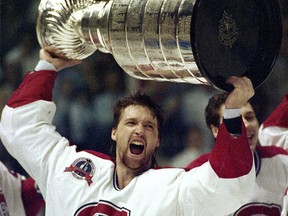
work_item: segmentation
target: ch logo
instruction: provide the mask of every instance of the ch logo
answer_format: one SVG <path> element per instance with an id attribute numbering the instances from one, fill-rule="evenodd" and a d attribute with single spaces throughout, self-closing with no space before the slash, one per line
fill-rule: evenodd
<path id="1" fill-rule="evenodd" d="M 250 203 L 248 204 L 243 206 L 233 215 L 238 216 L 246 216 L 255 215 L 270 216 L 275 215 L 275 216 L 279 215 L 280 216 L 281 214 L 281 208 L 280 206 L 275 204 L 257 203 Z"/>
<path id="2" fill-rule="evenodd" d="M 77 211 L 74 216 L 130 216 L 130 210 L 127 209 L 122 207 L 122 208 L 117 206 L 110 202 L 104 200 L 100 200 L 99 202 L 94 203 L 90 203 L 82 207 L 78 210 Z"/>

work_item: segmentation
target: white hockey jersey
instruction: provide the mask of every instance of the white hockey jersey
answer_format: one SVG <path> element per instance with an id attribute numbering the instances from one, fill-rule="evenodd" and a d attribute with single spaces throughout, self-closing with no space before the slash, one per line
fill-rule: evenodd
<path id="1" fill-rule="evenodd" d="M 260 128 L 259 133 L 259 138 L 261 145 L 265 146 L 269 146 L 273 145 L 281 147 L 287 150 L 288 150 L 288 94 L 283 97 L 283 98 L 281 102 L 276 108 L 268 117 L 263 123 Z"/>
<path id="2" fill-rule="evenodd" d="M 288 94 L 284 96 L 283 95 L 282 101 L 263 123 L 260 128 L 259 133 L 259 138 L 261 145 L 265 146 L 269 146 L 273 145 L 281 147 L 288 151 Z M 288 194 L 286 191 L 283 201 L 283 208 L 281 216 L 288 216 Z M 288 183 L 286 186 L 288 192 Z"/>
<path id="3" fill-rule="evenodd" d="M 55 127 L 51 124 L 56 107 L 52 100 L 52 91 L 57 72 L 45 70 L 27 74 L 21 85 L 13 94 L 3 111 L 0 129 L 2 140 L 8 150 L 20 163 L 25 169 L 36 181 L 46 201 L 46 216 L 87 216 L 98 215 L 121 216 L 200 216 L 222 216 L 232 212 L 236 208 L 238 208 L 246 202 L 247 194 L 253 189 L 255 180 L 255 172 L 252 154 L 248 142 L 244 125 L 242 124 L 243 134 L 237 138 L 231 137 L 223 123 L 220 128 L 219 134 L 208 163 L 199 169 L 187 171 L 179 168 L 159 168 L 151 169 L 134 178 L 125 188 L 119 189 L 116 182 L 115 163 L 109 156 L 89 151 L 77 151 L 75 146 L 71 146 L 68 140 L 55 131 Z"/>
<path id="4" fill-rule="evenodd" d="M 25 212 L 22 200 L 21 193 L 21 186 L 22 178 L 23 177 L 18 174 L 13 175 L 6 167 L 1 161 L 0 164 L 0 200 L 1 202 L 0 215 L 14 215 L 25 216 Z"/>
<path id="5" fill-rule="evenodd" d="M 0 215 L 3 216 L 34 216 L 38 214 L 44 205 L 44 201 L 41 196 L 37 191 L 34 180 L 30 178 L 26 178 L 18 173 L 8 170 L 6 166 L 0 161 Z"/>

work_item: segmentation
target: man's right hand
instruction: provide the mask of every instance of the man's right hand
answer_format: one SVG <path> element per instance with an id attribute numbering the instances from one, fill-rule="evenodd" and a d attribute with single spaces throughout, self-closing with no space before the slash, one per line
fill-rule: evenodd
<path id="1" fill-rule="evenodd" d="M 50 53 L 43 49 L 41 49 L 39 53 L 39 57 L 41 61 L 42 60 L 46 61 L 50 63 L 55 67 L 57 71 L 59 71 L 63 69 L 77 65 L 81 63 L 81 61 L 77 60 L 70 60 L 58 57 L 52 57 Z"/>

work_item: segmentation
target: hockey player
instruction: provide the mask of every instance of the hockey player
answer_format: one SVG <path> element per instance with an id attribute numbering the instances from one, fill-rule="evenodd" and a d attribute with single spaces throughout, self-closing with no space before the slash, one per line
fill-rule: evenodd
<path id="1" fill-rule="evenodd" d="M 245 128 L 242 122 L 238 108 L 242 107 L 255 93 L 251 82 L 247 77 L 231 77 L 226 81 L 234 87 L 225 103 L 224 122 L 220 127 L 215 146 L 207 164 L 198 169 L 188 171 L 178 168 L 160 168 L 155 165 L 155 152 L 161 141 L 163 117 L 160 107 L 151 100 L 149 96 L 139 93 L 128 96 L 117 102 L 114 109 L 114 121 L 110 136 L 115 143 L 114 154 L 109 156 L 89 151 L 78 151 L 68 140 L 55 131 L 55 127 L 51 124 L 56 107 L 52 100 L 52 91 L 57 72 L 64 68 L 78 64 L 78 61 L 71 61 L 51 56 L 48 52 L 40 50 L 40 60 L 34 71 L 27 74 L 20 86 L 14 93 L 3 110 L 0 131 L 2 141 L 12 156 L 16 158 L 24 168 L 37 182 L 46 202 L 46 216 L 96 215 L 123 216 L 127 215 L 140 216 L 157 216 L 226 215 L 246 202 L 247 195 L 253 188 L 255 180 L 255 172 L 252 153 L 249 147 Z"/>
<path id="2" fill-rule="evenodd" d="M 266 134 L 267 139 L 262 139 L 258 140 L 259 124 L 252 104 L 248 102 L 240 109 L 246 129 L 251 150 L 254 152 L 254 159 L 256 171 L 256 184 L 247 197 L 248 199 L 244 205 L 238 209 L 235 209 L 235 215 L 263 215 L 280 216 L 283 203 L 283 199 L 288 183 L 288 152 L 282 148 L 274 146 L 270 143 L 266 143 L 271 141 Z M 205 111 L 206 121 L 207 125 L 211 130 L 215 139 L 218 135 L 219 131 L 219 125 L 221 124 L 225 101 L 228 95 L 225 93 L 215 95 L 210 99 Z M 278 125 L 287 125 L 287 101 L 286 98 L 274 113 L 274 122 L 283 123 Z M 210 154 L 208 153 L 201 156 L 188 165 L 187 169 L 199 167 L 207 162 Z M 267 126 L 272 122 L 270 117 L 270 121 L 267 120 L 265 124 Z M 285 133 L 282 129 L 282 134 L 287 134 L 287 127 Z M 286 115 L 286 119 L 282 117 Z M 265 143 L 268 146 L 264 146 Z"/>
<path id="3" fill-rule="evenodd" d="M 0 215 L 7 216 L 5 215 L 16 216 L 37 216 L 44 206 L 44 201 L 42 197 L 40 192 L 37 187 L 34 180 L 31 178 L 27 178 L 20 174 L 12 171 L 7 168 L 1 161 L 0 163 Z"/>

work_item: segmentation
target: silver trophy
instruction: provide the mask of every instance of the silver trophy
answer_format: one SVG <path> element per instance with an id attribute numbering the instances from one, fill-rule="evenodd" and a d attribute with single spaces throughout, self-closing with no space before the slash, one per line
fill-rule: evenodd
<path id="1" fill-rule="evenodd" d="M 207 84 L 223 90 L 228 90 L 224 80 L 232 75 L 242 76 L 248 75 L 256 87 L 262 83 L 270 73 L 281 43 L 281 19 L 277 3 L 269 4 L 269 12 L 273 11 L 272 15 L 267 15 L 267 6 L 260 10 L 258 3 L 251 1 L 239 3 L 235 5 L 231 4 L 231 0 L 221 0 L 217 1 L 205 0 L 81 0 L 42 0 L 38 8 L 37 25 L 37 35 L 40 46 L 59 56 L 64 56 L 69 59 L 84 59 L 92 54 L 97 50 L 112 54 L 118 64 L 126 73 L 138 79 L 161 81 L 182 82 L 196 84 Z M 269 36 L 260 37 L 261 33 Z M 269 48 L 264 50 L 263 44 Z M 243 9 L 249 9 L 247 13 Z M 238 10 L 232 9 L 237 6 Z M 252 32 L 248 29 L 253 28 Z"/>

